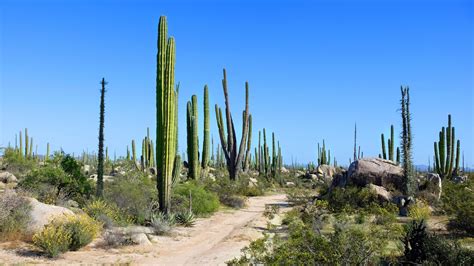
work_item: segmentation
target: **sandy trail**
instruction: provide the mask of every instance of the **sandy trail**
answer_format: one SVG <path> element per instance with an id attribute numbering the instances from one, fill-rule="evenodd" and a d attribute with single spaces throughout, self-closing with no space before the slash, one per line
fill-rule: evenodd
<path id="1" fill-rule="evenodd" d="M 239 256 L 242 248 L 246 246 L 253 240 L 260 238 L 268 220 L 263 215 L 266 204 L 286 204 L 286 195 L 282 194 L 266 196 L 249 198 L 248 207 L 240 210 L 220 211 L 209 218 L 198 219 L 195 226 L 191 228 L 177 228 L 174 237 L 160 237 L 158 243 L 151 246 L 133 246 L 116 249 L 108 249 L 89 247 L 77 252 L 69 252 L 54 260 L 49 260 L 34 254 L 30 254 L 19 249 L 8 249 L 4 246 L 0 246 L 0 263 L 62 264 L 104 264 L 127 263 L 135 265 L 225 265 L 225 262 Z"/>

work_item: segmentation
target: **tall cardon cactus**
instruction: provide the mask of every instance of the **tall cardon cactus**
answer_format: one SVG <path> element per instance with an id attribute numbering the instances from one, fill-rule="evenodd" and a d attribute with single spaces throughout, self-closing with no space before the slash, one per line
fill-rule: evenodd
<path id="1" fill-rule="evenodd" d="M 156 105 L 157 111 L 156 124 L 157 128 L 156 141 L 157 188 L 158 188 L 159 207 L 161 212 L 169 213 L 170 209 L 170 201 L 174 162 L 176 157 L 177 137 L 176 138 L 177 126 L 176 116 L 177 110 L 177 93 L 174 86 L 175 54 L 175 42 L 173 37 L 168 38 L 167 33 L 167 24 L 165 16 L 161 16 L 159 22 L 158 29 L 157 77 L 156 80 Z"/>
<path id="2" fill-rule="evenodd" d="M 246 148 L 246 144 L 248 140 L 249 116 L 250 116 L 249 109 L 249 87 L 247 81 L 245 85 L 246 92 L 245 109 L 243 112 L 242 133 L 239 148 L 237 142 L 234 124 L 231 113 L 227 85 L 226 72 L 224 68 L 223 73 L 224 77 L 222 81 L 226 108 L 226 119 L 227 131 L 226 129 L 222 115 L 222 111 L 216 104 L 215 108 L 217 121 L 222 148 L 226 161 L 230 179 L 235 180 L 237 179 L 242 166 L 242 161 L 243 161 Z"/>

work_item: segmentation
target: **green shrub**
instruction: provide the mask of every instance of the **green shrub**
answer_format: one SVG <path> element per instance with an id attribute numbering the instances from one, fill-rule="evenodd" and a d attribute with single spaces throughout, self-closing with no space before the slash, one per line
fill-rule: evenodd
<path id="1" fill-rule="evenodd" d="M 191 195 L 192 203 L 192 212 L 197 215 L 208 215 L 213 213 L 217 211 L 219 207 L 219 200 L 216 194 L 212 192 L 208 191 L 202 186 L 199 185 L 195 182 L 189 182 L 177 185 L 174 189 L 173 194 L 175 204 L 178 198 L 181 204 L 179 212 L 184 212 L 189 210 L 190 203 L 189 199 Z"/>
<path id="2" fill-rule="evenodd" d="M 244 256 L 228 263 L 238 265 L 246 264 L 283 265 L 359 265 L 376 264 L 380 262 L 383 255 L 384 250 L 392 236 L 392 235 L 371 225 L 368 229 L 352 228 L 338 228 L 335 233 L 326 237 L 314 231 L 312 227 L 301 222 L 301 220 L 296 220 L 288 225 L 288 239 L 282 239 L 277 236 L 273 239 L 265 238 L 252 242 L 249 247 L 244 249 Z"/>
<path id="3" fill-rule="evenodd" d="M 467 182 L 460 184 L 456 184 L 450 181 L 445 181 L 443 184 L 443 191 L 441 199 L 441 205 L 444 212 L 451 216 L 449 227 L 453 229 L 460 230 L 472 235 L 474 231 L 474 180 L 470 177 Z"/>
<path id="4" fill-rule="evenodd" d="M 404 256 L 399 260 L 403 264 L 416 264 L 439 265 L 473 265 L 474 261 L 474 251 L 468 250 L 463 248 L 456 242 L 453 243 L 436 235 L 428 233 L 423 220 L 419 221 L 414 221 L 406 227 L 406 234 L 404 239 L 405 247 Z"/>
<path id="5" fill-rule="evenodd" d="M 104 200 L 112 206 L 116 206 L 125 216 L 132 218 L 134 223 L 144 225 L 151 220 L 151 204 L 156 201 L 157 195 L 156 188 L 156 184 L 152 182 L 152 180 L 145 176 L 140 175 L 136 177 L 126 177 L 116 178 L 114 182 L 110 182 L 105 186 L 104 195 Z"/>
<path id="6" fill-rule="evenodd" d="M 81 214 L 79 215 L 67 215 L 58 217 L 48 224 L 41 232 L 37 233 L 33 236 L 33 243 L 51 257 L 56 257 L 60 254 L 70 250 L 75 251 L 88 244 L 99 234 L 101 226 L 98 222 L 95 221 L 85 214 Z"/>
<path id="7" fill-rule="evenodd" d="M 115 225 L 119 225 L 123 226 L 129 224 L 133 222 L 133 218 L 129 217 L 125 214 L 120 211 L 117 206 L 112 203 L 108 203 L 103 200 L 96 200 L 91 202 L 84 207 L 84 212 L 94 219 L 102 224 L 106 228 L 110 228 Z"/>
<path id="8" fill-rule="evenodd" d="M 20 239 L 25 235 L 28 223 L 29 223 L 30 219 L 31 206 L 28 200 L 15 194 L 13 191 L 7 190 L 0 197 L 0 241 Z"/>
<path id="9" fill-rule="evenodd" d="M 89 197 L 92 191 L 92 185 L 90 180 L 80 173 L 80 167 L 72 156 L 67 155 L 61 158 L 61 162 L 59 168 L 52 163 L 34 170 L 27 174 L 25 178 L 20 181 L 19 187 L 27 191 L 40 201 L 49 204 L 57 204 L 57 202 L 61 200 L 65 201 L 71 199 L 76 201 L 80 204 L 84 204 Z"/>
<path id="10" fill-rule="evenodd" d="M 6 170 L 14 174 L 15 176 L 20 177 L 24 175 L 24 173 L 28 172 L 34 168 L 36 164 L 35 160 L 31 159 L 28 159 L 24 157 L 20 156 L 20 154 L 13 149 L 11 148 L 7 148 L 4 150 L 3 159 L 4 160 L 6 167 L 7 165 Z"/>
<path id="11" fill-rule="evenodd" d="M 329 209 L 334 212 L 340 212 L 344 211 L 352 213 L 356 210 L 370 207 L 372 203 L 378 202 L 376 194 L 369 188 L 362 188 L 351 186 L 344 188 L 334 188 L 330 194 L 329 192 L 327 200 L 329 204 Z"/>

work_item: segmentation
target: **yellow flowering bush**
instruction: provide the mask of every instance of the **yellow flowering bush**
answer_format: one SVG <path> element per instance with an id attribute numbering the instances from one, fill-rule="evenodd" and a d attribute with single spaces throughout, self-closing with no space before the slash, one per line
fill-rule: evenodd
<path id="1" fill-rule="evenodd" d="M 67 231 L 64 227 L 58 227 L 53 224 L 49 224 L 40 232 L 35 234 L 33 237 L 33 243 L 38 247 L 45 252 L 46 255 L 53 258 L 67 251 L 71 242 L 71 233 Z"/>
<path id="2" fill-rule="evenodd" d="M 431 215 L 431 210 L 426 202 L 422 200 L 417 200 L 416 204 L 410 207 L 409 212 L 409 217 L 417 221 L 424 220 L 424 221 L 428 220 Z"/>
<path id="3" fill-rule="evenodd" d="M 102 225 L 85 214 L 80 214 L 78 215 L 70 215 L 60 216 L 56 218 L 41 231 L 33 236 L 33 243 L 51 257 L 56 257 L 60 254 L 70 250 L 75 251 L 88 244 L 99 234 L 102 227 Z"/>

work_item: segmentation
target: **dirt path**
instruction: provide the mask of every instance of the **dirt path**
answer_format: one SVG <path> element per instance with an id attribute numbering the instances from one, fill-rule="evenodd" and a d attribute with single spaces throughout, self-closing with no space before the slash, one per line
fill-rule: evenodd
<path id="1" fill-rule="evenodd" d="M 8 250 L 4 249 L 0 250 L 0 263 L 13 263 L 66 264 L 92 264 L 129 263 L 136 265 L 224 265 L 226 261 L 230 260 L 240 255 L 240 250 L 252 241 L 262 236 L 262 231 L 266 228 L 267 220 L 263 215 L 266 204 L 286 204 L 286 195 L 281 194 L 250 198 L 246 208 L 234 211 L 221 211 L 209 218 L 198 220 L 193 228 L 177 228 L 175 236 L 171 237 L 160 237 L 158 243 L 151 246 L 133 246 L 116 249 L 107 249 L 89 247 L 77 252 L 69 252 L 56 260 L 48 260 L 33 254 L 29 255 L 21 250 L 17 249 Z"/>

